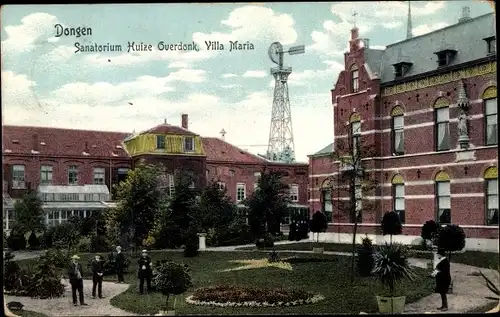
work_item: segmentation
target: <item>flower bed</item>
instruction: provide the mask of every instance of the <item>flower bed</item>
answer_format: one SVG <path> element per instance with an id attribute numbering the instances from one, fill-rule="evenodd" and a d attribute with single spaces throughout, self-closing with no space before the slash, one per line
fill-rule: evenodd
<path id="1" fill-rule="evenodd" d="M 321 295 L 316 295 L 306 292 L 297 290 L 277 289 L 271 289 L 253 288 L 234 286 L 218 286 L 214 287 L 210 287 L 197 289 L 194 294 L 186 298 L 187 303 L 195 305 L 199 305 L 225 307 L 260 307 L 291 306 L 314 303 L 319 302 L 325 298 Z"/>

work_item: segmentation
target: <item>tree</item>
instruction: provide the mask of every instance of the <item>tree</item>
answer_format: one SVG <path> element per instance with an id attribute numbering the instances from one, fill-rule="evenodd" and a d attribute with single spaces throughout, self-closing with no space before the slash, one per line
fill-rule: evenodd
<path id="1" fill-rule="evenodd" d="M 316 211 L 313 215 L 313 216 L 310 222 L 310 231 L 314 233 L 317 233 L 317 242 L 319 242 L 319 234 L 320 232 L 324 232 L 327 230 L 328 226 L 328 222 L 326 217 L 325 214 L 319 211 Z"/>
<path id="2" fill-rule="evenodd" d="M 289 186 L 282 182 L 283 173 L 279 171 L 267 171 L 264 169 L 261 173 L 257 188 L 253 195 L 243 203 L 248 207 L 249 222 L 251 230 L 255 238 L 260 238 L 266 233 L 277 234 L 280 230 L 280 225 L 281 217 L 287 210 L 290 202 L 289 193 Z"/>
<path id="3" fill-rule="evenodd" d="M 45 216 L 44 212 L 42 208 L 43 203 L 41 199 L 38 197 L 37 192 L 30 190 L 25 194 L 21 200 L 15 202 L 14 207 L 15 212 L 16 216 L 16 223 L 24 234 L 28 232 L 41 231 L 45 229 Z"/>
<path id="4" fill-rule="evenodd" d="M 52 240 L 52 245 L 58 248 L 66 247 L 69 252 L 72 248 L 76 246 L 80 239 L 79 227 L 73 222 L 67 221 L 67 222 L 57 225 L 53 227 Z"/>
<path id="5" fill-rule="evenodd" d="M 341 140 L 335 141 L 335 148 L 332 154 L 332 160 L 338 164 L 338 171 L 335 175 L 328 178 L 323 188 L 328 189 L 330 197 L 337 196 L 336 205 L 340 215 L 348 215 L 350 224 L 353 222 L 352 241 L 351 275 L 350 282 L 354 283 L 355 269 L 356 236 L 358 224 L 362 219 L 362 215 L 363 211 L 371 211 L 375 210 L 375 204 L 365 199 L 368 196 L 373 196 L 377 188 L 378 184 L 374 174 L 370 174 L 367 170 L 371 161 L 367 159 L 377 156 L 376 148 L 371 144 L 366 144 L 360 136 L 353 136 L 351 142 L 346 143 Z M 342 199 L 347 197 L 347 201 Z M 353 126 L 352 122 L 349 126 Z"/>
<path id="6" fill-rule="evenodd" d="M 392 246 L 392 236 L 394 235 L 398 235 L 402 233 L 402 225 L 399 217 L 398 214 L 393 211 L 388 211 L 390 212 L 385 213 L 382 220 L 381 224 L 383 236 L 389 234 L 390 236 L 390 243 Z"/>
<path id="7" fill-rule="evenodd" d="M 107 222 L 115 223 L 119 225 L 121 235 L 132 234 L 133 239 L 132 243 L 136 246 L 140 246 L 143 239 L 147 237 L 149 231 L 153 228 L 155 216 L 158 210 L 162 197 L 162 192 L 159 187 L 159 178 L 161 170 L 157 167 L 153 165 L 140 162 L 133 170 L 129 172 L 126 179 L 115 186 L 118 203 L 117 207 L 107 213 Z"/>
<path id="8" fill-rule="evenodd" d="M 451 253 L 462 250 L 465 246 L 466 242 L 466 236 L 464 230 L 460 226 L 456 225 L 447 225 L 439 230 L 438 239 L 438 249 L 442 249 L 448 252 L 449 256 L 448 257 L 451 263 Z"/>
<path id="9" fill-rule="evenodd" d="M 436 244 L 436 239 L 438 235 L 440 227 L 438 223 L 437 223 L 433 220 L 427 220 L 422 227 L 421 231 L 421 235 L 422 239 L 432 241 L 433 244 Z"/>
<path id="10" fill-rule="evenodd" d="M 157 261 L 155 268 L 155 273 L 153 279 L 155 289 L 166 296 L 166 311 L 168 311 L 168 303 L 170 295 L 176 295 L 184 293 L 192 284 L 189 268 L 185 265 L 177 264 L 173 262 L 165 260 Z M 174 311 L 175 309 L 175 300 L 174 302 Z"/>

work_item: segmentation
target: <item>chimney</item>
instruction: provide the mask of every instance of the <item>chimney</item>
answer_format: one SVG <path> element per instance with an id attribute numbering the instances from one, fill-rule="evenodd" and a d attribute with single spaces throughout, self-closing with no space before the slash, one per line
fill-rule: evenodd
<path id="1" fill-rule="evenodd" d="M 39 137 L 37 133 L 34 133 L 32 137 L 33 137 L 33 141 L 32 150 L 37 151 L 39 151 Z"/>
<path id="2" fill-rule="evenodd" d="M 188 129 L 188 114 L 182 114 L 181 119 L 181 124 L 182 128 L 186 129 L 187 131 Z"/>
<path id="3" fill-rule="evenodd" d="M 471 19 L 470 14 L 470 8 L 471 7 L 466 6 L 462 7 L 462 16 L 458 21 L 459 23 L 470 20 Z"/>

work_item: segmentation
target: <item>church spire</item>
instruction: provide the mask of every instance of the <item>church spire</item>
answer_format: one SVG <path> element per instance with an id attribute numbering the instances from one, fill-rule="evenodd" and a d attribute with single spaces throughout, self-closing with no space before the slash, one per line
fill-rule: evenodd
<path id="1" fill-rule="evenodd" d="M 407 37 L 405 38 L 409 39 L 412 38 L 412 28 L 411 11 L 411 3 L 412 2 L 408 1 L 408 9 L 407 26 Z"/>

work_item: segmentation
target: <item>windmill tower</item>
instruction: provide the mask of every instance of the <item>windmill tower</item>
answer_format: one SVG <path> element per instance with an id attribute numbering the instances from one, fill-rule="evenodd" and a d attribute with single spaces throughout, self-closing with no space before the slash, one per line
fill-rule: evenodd
<path id="1" fill-rule="evenodd" d="M 295 161 L 294 145 L 292 123 L 292 119 L 287 80 L 292 71 L 291 67 L 284 68 L 283 65 L 284 54 L 287 53 L 291 55 L 302 54 L 305 52 L 305 46 L 303 45 L 292 47 L 287 51 L 283 51 L 283 46 L 278 42 L 273 42 L 269 48 L 268 54 L 272 62 L 278 65 L 278 67 L 271 68 L 271 74 L 274 76 L 275 84 L 272 111 L 268 147 L 267 154 L 267 158 L 272 161 L 285 162 L 289 163 Z"/>

